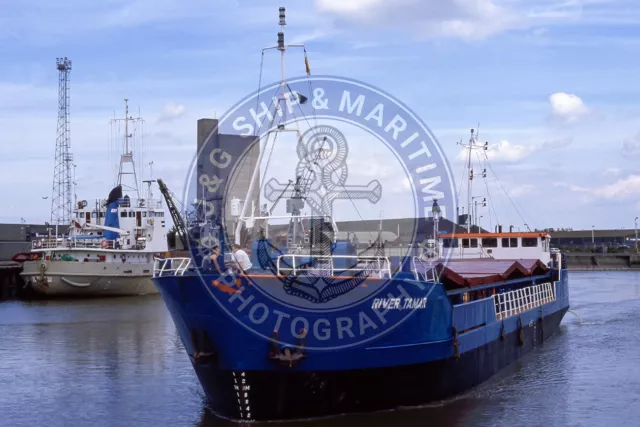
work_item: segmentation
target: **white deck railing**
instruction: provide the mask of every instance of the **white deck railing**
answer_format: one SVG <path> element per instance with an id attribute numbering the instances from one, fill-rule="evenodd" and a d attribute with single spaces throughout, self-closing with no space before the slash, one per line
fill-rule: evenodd
<path id="1" fill-rule="evenodd" d="M 154 263 L 153 277 L 165 276 L 172 275 L 179 276 L 183 276 L 187 269 L 192 265 L 191 258 L 157 258 Z"/>
<path id="2" fill-rule="evenodd" d="M 287 271 L 295 275 L 303 273 L 320 276 L 335 276 L 337 272 L 365 272 L 366 276 L 380 278 L 391 277 L 390 260 L 385 256 L 350 256 L 330 255 L 332 256 L 319 255 L 285 254 L 278 257 L 277 262 L 277 274 L 282 275 L 283 271 Z M 338 259 L 343 260 L 347 260 L 347 265 L 352 265 L 348 268 L 336 267 L 334 261 Z M 316 261 L 314 266 L 301 265 L 300 260 L 303 259 Z M 290 258 L 290 263 L 283 266 L 282 261 Z M 356 262 L 349 263 L 349 259 Z"/>
<path id="3" fill-rule="evenodd" d="M 543 305 L 556 300 L 556 292 L 555 283 L 545 283 L 503 293 L 494 295 L 496 316 L 497 320 L 501 320 Z"/>
<path id="4" fill-rule="evenodd" d="M 436 268 L 429 265 L 424 261 L 419 258 L 421 257 L 414 256 L 412 259 L 411 269 L 415 276 L 415 280 L 422 281 L 434 281 L 438 283 L 439 279 Z"/>
<path id="5" fill-rule="evenodd" d="M 95 239 L 71 239 L 66 238 L 62 239 L 41 239 L 32 241 L 32 249 L 116 249 L 115 240 Z"/>
<path id="6" fill-rule="evenodd" d="M 120 207 L 131 208 L 153 208 L 151 209 L 163 208 L 162 203 L 162 199 L 146 199 L 140 198 L 142 199 L 129 199 L 129 204 L 121 204 Z M 102 198 L 99 202 L 99 205 L 102 206 L 106 205 L 107 200 Z M 92 205 L 88 203 L 87 209 Z M 125 200 L 124 199 L 119 200 Z"/>

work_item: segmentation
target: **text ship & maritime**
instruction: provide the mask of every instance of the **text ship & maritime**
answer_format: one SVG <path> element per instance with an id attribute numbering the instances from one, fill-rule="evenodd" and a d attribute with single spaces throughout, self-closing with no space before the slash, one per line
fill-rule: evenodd
<path id="1" fill-rule="evenodd" d="M 155 294 L 159 291 L 152 281 L 155 254 L 167 254 L 168 248 L 163 199 L 154 199 L 151 187 L 155 180 L 147 180 L 147 194 L 145 198 L 140 197 L 135 171 L 134 157 L 128 141 L 131 136 L 128 125 L 130 119 L 126 105 L 124 151 L 121 156 L 117 184 L 110 192 L 107 199 L 100 199 L 91 204 L 84 200 L 77 202 L 71 223 L 65 226 L 61 234 L 32 240 L 32 248 L 21 274 L 27 283 L 36 293 L 51 296 L 118 296 Z"/>
<path id="2" fill-rule="evenodd" d="M 289 226 L 287 243 L 279 248 L 265 232 L 250 245 L 251 267 L 232 277 L 226 271 L 228 256 L 213 248 L 213 266 L 202 267 L 203 253 L 191 244 L 191 258 L 157 259 L 152 280 L 159 288 L 213 411 L 221 417 L 237 421 L 290 420 L 416 406 L 458 394 L 481 383 L 555 334 L 569 306 L 568 276 L 562 254 L 549 248 L 550 236 L 545 233 L 523 232 L 470 233 L 439 234 L 439 206 L 433 203 L 433 241 L 430 252 L 403 257 L 388 256 L 383 251 L 363 256 L 350 239 L 340 239 L 333 218 L 311 218 L 310 232 L 300 241 L 295 226 Z M 305 199 L 305 186 L 297 182 L 290 194 L 291 225 L 301 225 L 296 216 Z M 191 232 L 168 196 L 167 203 L 182 236 Z M 222 252 L 228 251 L 227 235 L 221 226 L 214 232 Z M 299 296 L 302 302 L 297 306 L 280 303 L 289 295 Z M 351 304 L 359 293 L 370 295 L 364 305 Z M 250 217 L 254 224 L 264 224 L 268 216 Z M 278 49 L 285 52 L 284 35 L 280 32 Z M 274 132 L 288 131 L 287 125 L 274 126 Z M 240 243 L 240 232 L 230 232 L 236 243 Z M 284 8 L 280 9 L 280 23 L 284 26 Z M 250 200 L 252 185 L 245 200 Z"/>

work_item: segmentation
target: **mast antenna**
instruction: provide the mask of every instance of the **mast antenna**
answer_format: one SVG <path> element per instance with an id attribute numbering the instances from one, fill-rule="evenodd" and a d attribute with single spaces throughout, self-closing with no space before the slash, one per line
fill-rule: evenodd
<path id="1" fill-rule="evenodd" d="M 470 233 L 471 227 L 472 198 L 472 184 L 474 176 L 474 172 L 471 161 L 472 155 L 472 151 L 475 149 L 480 149 L 487 150 L 487 143 L 480 145 L 477 144 L 477 140 L 478 134 L 475 129 L 471 129 L 470 136 L 468 144 L 464 144 L 461 142 L 456 143 L 468 150 L 467 165 L 468 172 L 467 191 L 467 220 L 466 225 L 467 233 Z M 482 176 L 486 178 L 486 170 L 483 170 Z"/>
<path id="2" fill-rule="evenodd" d="M 72 62 L 66 57 L 56 59 L 56 65 L 58 72 L 59 89 L 58 94 L 58 114 L 56 146 L 52 195 L 51 218 L 51 223 L 62 224 L 68 224 L 72 216 L 72 185 L 71 170 L 73 163 L 73 156 L 70 150 L 70 95 L 69 78 L 72 67 Z"/>
<path id="3" fill-rule="evenodd" d="M 250 220 L 252 224 L 254 219 L 253 213 L 249 218 L 248 213 L 250 205 L 249 201 L 254 193 L 258 180 L 260 169 L 266 149 L 271 139 L 272 149 L 275 145 L 278 134 L 282 132 L 294 132 L 299 140 L 300 136 L 299 128 L 295 129 L 287 129 L 285 125 L 287 121 L 287 90 L 288 86 L 285 71 L 285 52 L 292 47 L 305 48 L 304 44 L 285 44 L 284 28 L 286 24 L 286 7 L 279 7 L 279 22 L 280 30 L 277 35 L 277 44 L 262 49 L 263 58 L 265 51 L 275 49 L 279 50 L 281 55 L 281 78 L 280 89 L 277 95 L 277 102 L 275 106 L 275 114 L 271 115 L 271 120 L 266 129 L 273 129 L 276 119 L 279 120 L 273 131 L 268 131 L 264 143 L 260 142 L 260 149 L 256 167 L 253 171 L 249 185 L 246 199 L 242 207 L 235 229 L 235 242 L 240 245 L 242 228 Z M 287 195 L 290 200 L 289 205 L 291 212 L 290 229 L 295 241 L 297 235 L 301 240 L 304 229 L 300 215 L 303 207 L 304 191 L 301 191 L 302 185 L 300 176 L 298 176 L 294 187 Z M 261 63 L 260 80 L 258 91 L 258 104 L 260 90 L 262 71 Z M 256 125 L 256 133 L 262 127 L 261 123 Z M 294 122 L 298 128 L 300 123 Z M 282 196 L 285 197 L 285 191 Z"/>
<path id="4" fill-rule="evenodd" d="M 139 116 L 137 117 L 133 117 L 129 115 L 128 99 L 124 99 L 125 103 L 125 118 L 115 119 L 110 120 L 112 125 L 120 122 L 124 122 L 125 131 L 123 145 L 123 151 L 120 156 L 119 168 L 116 185 L 122 185 L 123 191 L 134 191 L 138 200 L 141 200 L 136 172 L 134 156 L 135 153 L 130 145 L 130 140 L 134 135 L 129 130 L 129 124 L 144 123 L 144 119 Z"/>

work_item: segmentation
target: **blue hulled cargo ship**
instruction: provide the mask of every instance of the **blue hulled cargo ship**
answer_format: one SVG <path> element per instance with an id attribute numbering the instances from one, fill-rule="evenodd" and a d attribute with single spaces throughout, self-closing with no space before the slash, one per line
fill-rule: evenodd
<path id="1" fill-rule="evenodd" d="M 164 182 L 158 181 L 189 257 L 157 259 L 153 281 L 161 293 L 213 411 L 222 417 L 238 421 L 288 420 L 415 406 L 452 396 L 481 383 L 552 336 L 569 308 L 568 277 L 562 254 L 550 248 L 550 235 L 537 232 L 487 232 L 471 225 L 469 215 L 464 232 L 457 226 L 445 233 L 438 231 L 443 217 L 437 200 L 433 200 L 429 220 L 421 222 L 429 237 L 425 245 L 407 245 L 393 252 L 379 231 L 375 241 L 365 244 L 353 233 L 338 230 L 334 218 L 325 211 L 304 215 L 303 208 L 327 205 L 313 197 L 313 181 L 334 163 L 343 136 L 334 128 L 316 126 L 311 145 L 298 144 L 299 165 L 295 179 L 282 187 L 275 197 L 273 181 L 265 181 L 261 166 L 268 140 L 262 145 L 252 173 L 240 169 L 239 177 L 251 176 L 244 202 L 226 193 L 218 197 L 199 197 L 202 209 L 191 222 L 182 216 Z M 277 110 L 270 117 L 266 138 L 290 130 L 284 118 L 293 90 L 274 98 Z M 254 215 L 253 198 L 260 180 L 266 188 L 264 195 L 275 204 L 286 199 L 287 216 L 273 215 L 273 207 Z M 380 186 L 377 181 L 353 189 L 354 198 L 380 199 Z M 199 156 L 220 165 L 226 162 L 220 142 L 213 149 L 199 149 Z M 277 219 L 287 221 L 282 242 L 267 223 Z M 197 178 L 201 188 L 212 183 L 216 177 Z M 274 48 L 286 52 L 282 31 Z M 321 185 L 337 187 L 330 176 Z M 472 134 L 468 153 L 477 148 Z M 280 9 L 280 24 L 284 27 L 284 8 Z M 223 207 L 221 200 L 230 200 L 230 210 Z M 305 97 L 297 93 L 297 102 L 304 104 Z M 287 89 L 283 71 L 281 88 Z M 347 194 L 343 180 L 337 182 Z"/>
<path id="2" fill-rule="evenodd" d="M 462 392 L 480 383 L 528 352 L 554 334 L 569 306 L 567 273 L 560 254 L 555 254 L 553 268 L 549 269 L 539 262 L 482 260 L 450 261 L 446 267 L 441 263 L 429 270 L 399 271 L 387 278 L 374 269 L 355 270 L 360 259 L 355 254 L 348 275 L 311 276 L 312 272 L 303 269 L 294 276 L 281 270 L 281 277 L 273 277 L 270 269 L 257 266 L 231 286 L 223 285 L 220 275 L 199 273 L 190 268 L 191 259 L 159 259 L 154 280 L 170 312 L 212 409 L 222 417 L 238 420 L 265 420 L 302 418 L 387 409 L 422 404 Z M 336 280 L 358 280 L 360 286 L 379 288 L 371 297 L 371 313 L 362 312 L 359 306 L 337 312 L 281 311 L 256 287 L 282 286 L 281 279 L 303 280 L 313 277 L 329 287 Z M 374 332 L 386 322 L 394 322 L 398 316 L 408 317 L 395 328 L 378 337 Z M 362 343 L 345 347 L 345 337 L 360 338 Z M 250 331 L 237 316 L 255 326 Z M 425 274 L 437 276 L 437 280 L 425 278 Z M 514 233 L 505 238 L 522 239 Z"/>

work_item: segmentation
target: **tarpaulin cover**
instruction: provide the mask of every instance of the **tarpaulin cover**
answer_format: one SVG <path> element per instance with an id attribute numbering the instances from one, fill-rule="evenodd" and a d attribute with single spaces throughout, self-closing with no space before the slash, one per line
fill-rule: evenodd
<path id="1" fill-rule="evenodd" d="M 490 284 L 498 282 L 547 273 L 548 269 L 540 260 L 506 260 L 478 259 L 476 260 L 453 260 L 446 263 L 440 263 L 436 268 L 442 282 L 446 285 L 457 287 L 470 287 Z"/>

